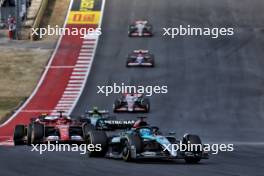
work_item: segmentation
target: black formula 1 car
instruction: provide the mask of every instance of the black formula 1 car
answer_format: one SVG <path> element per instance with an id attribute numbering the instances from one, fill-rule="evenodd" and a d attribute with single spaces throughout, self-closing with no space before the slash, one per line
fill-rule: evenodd
<path id="1" fill-rule="evenodd" d="M 121 98 L 116 99 L 113 105 L 113 108 L 114 112 L 149 112 L 150 108 L 150 104 L 149 99 L 145 98 L 142 94 L 131 94 L 127 93 L 129 94 L 123 94 Z"/>
<path id="2" fill-rule="evenodd" d="M 154 59 L 154 55 L 149 53 L 149 51 L 147 50 L 143 50 L 139 49 L 141 50 L 135 50 L 130 54 L 128 56 L 126 64 L 127 67 L 154 67 L 155 64 Z"/>
<path id="3" fill-rule="evenodd" d="M 196 135 L 188 134 L 183 136 L 182 140 L 178 140 L 174 134 L 163 135 L 160 131 L 158 127 L 149 126 L 146 122 L 141 119 L 135 123 L 131 129 L 126 131 L 120 132 L 111 136 L 107 135 L 105 131 L 89 131 L 87 137 L 87 143 L 95 145 L 100 143 L 102 151 L 92 151 L 88 152 L 90 157 L 103 157 L 118 158 L 122 159 L 126 161 L 134 161 L 138 159 L 148 158 L 149 159 L 157 158 L 162 159 L 184 159 L 188 163 L 198 163 L 202 159 L 209 159 L 208 153 L 204 152 L 202 143 L 200 137 Z M 176 150 L 175 145 L 183 145 L 181 144 L 199 146 L 193 150 L 191 148 L 187 148 L 181 151 L 180 150 Z"/>
<path id="4" fill-rule="evenodd" d="M 109 114 L 109 111 L 103 110 L 97 110 L 97 108 L 92 109 L 94 110 L 90 110 L 86 111 L 85 115 L 82 116 L 80 120 L 83 122 L 85 122 L 86 127 L 92 130 L 99 130 L 112 131 L 116 129 L 125 129 L 129 126 L 131 126 L 132 127 L 135 122 L 135 120 L 117 120 L 116 116 L 113 116 Z"/>
<path id="5" fill-rule="evenodd" d="M 30 123 L 27 125 L 16 125 L 14 132 L 13 140 L 15 145 L 19 145 L 28 144 L 28 145 L 40 143 L 45 143 L 49 141 L 52 142 L 54 141 L 66 143 L 84 143 L 85 141 L 83 133 L 83 123 L 78 120 L 74 120 L 62 115 L 63 112 L 61 111 L 59 116 L 49 116 L 45 114 L 43 114 L 36 118 L 32 118 Z"/>
<path id="6" fill-rule="evenodd" d="M 144 20 L 140 20 L 133 22 L 133 24 L 129 25 L 128 36 L 131 37 L 149 37 L 153 36 L 152 27 L 153 29 L 152 25 L 149 24 L 148 21 Z"/>

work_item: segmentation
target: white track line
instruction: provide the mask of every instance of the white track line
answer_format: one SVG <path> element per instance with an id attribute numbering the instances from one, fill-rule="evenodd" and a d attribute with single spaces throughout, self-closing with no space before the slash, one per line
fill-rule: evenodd
<path id="1" fill-rule="evenodd" d="M 76 64 L 76 67 L 80 68 L 80 67 L 89 69 L 89 65 L 85 64 Z"/>
<path id="2" fill-rule="evenodd" d="M 81 87 L 81 84 L 79 83 L 70 83 L 66 86 L 69 87 Z"/>
<path id="3" fill-rule="evenodd" d="M 86 77 L 84 76 L 86 75 L 71 75 L 70 80 L 81 80 Z"/>
<path id="4" fill-rule="evenodd" d="M 83 63 L 81 64 L 89 64 L 90 62 L 90 60 L 78 60 L 77 63 L 79 64 Z"/>
<path id="5" fill-rule="evenodd" d="M 88 51 L 88 53 L 92 50 L 88 49 L 82 49 L 81 48 L 80 53 L 87 53 Z"/>
<path id="6" fill-rule="evenodd" d="M 75 108 L 80 97 L 82 92 L 83 92 L 85 85 L 86 81 L 87 82 L 89 74 L 90 74 L 90 69 L 91 71 L 90 67 L 92 66 L 95 55 L 96 50 L 98 45 L 99 37 L 98 35 L 96 38 L 97 39 L 86 39 L 85 37 L 83 42 L 89 43 L 86 41 L 94 41 L 95 45 L 95 47 L 93 47 L 93 52 L 90 54 L 93 55 L 89 58 L 91 58 L 90 64 L 89 62 L 89 67 L 86 74 L 86 77 L 82 85 L 82 88 L 74 104 L 69 111 L 68 114 L 69 115 L 71 114 L 74 108 Z M 98 27 L 101 28 L 102 20 L 103 20 L 103 16 L 105 8 L 105 0 L 102 0 L 101 13 L 100 21 L 99 22 Z M 84 51 L 84 47 L 83 49 L 82 47 L 81 52 Z M 89 52 L 91 51 L 85 50 L 85 52 Z M 76 65 L 77 67 L 77 64 Z"/>
<path id="7" fill-rule="evenodd" d="M 87 68 L 74 68 L 73 72 L 74 71 L 87 71 Z"/>
<path id="8" fill-rule="evenodd" d="M 72 72 L 72 75 L 85 75 L 87 73 L 83 72 Z"/>
<path id="9" fill-rule="evenodd" d="M 94 45 L 95 43 L 95 41 L 89 41 L 83 40 L 83 44 L 89 44 Z"/>
<path id="10" fill-rule="evenodd" d="M 84 81 L 80 80 L 70 80 L 69 83 L 82 83 Z"/>
<path id="11" fill-rule="evenodd" d="M 79 54 L 81 55 L 79 56 L 92 56 L 90 55 L 92 54 L 83 52 Z"/>
<path id="12" fill-rule="evenodd" d="M 91 59 L 89 60 L 93 59 L 89 56 L 79 56 L 78 59 Z"/>

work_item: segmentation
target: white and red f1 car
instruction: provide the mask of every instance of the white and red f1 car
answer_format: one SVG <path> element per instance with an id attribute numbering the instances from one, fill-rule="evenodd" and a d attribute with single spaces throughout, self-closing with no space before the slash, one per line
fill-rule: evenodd
<path id="1" fill-rule="evenodd" d="M 123 94 L 122 97 L 115 100 L 113 107 L 114 112 L 149 112 L 150 108 L 150 104 L 149 99 L 145 98 L 142 94 L 138 94 L 128 93 L 127 94 Z"/>
<path id="2" fill-rule="evenodd" d="M 155 64 L 154 59 L 154 55 L 148 52 L 150 51 L 146 50 L 138 49 L 140 50 L 135 50 L 131 53 L 128 56 L 126 64 L 127 67 L 154 67 Z"/>
<path id="3" fill-rule="evenodd" d="M 152 25 L 149 24 L 148 21 L 144 20 L 138 20 L 134 22 L 130 25 L 129 24 L 128 36 L 131 37 L 149 37 L 153 36 L 152 27 L 153 29 Z"/>

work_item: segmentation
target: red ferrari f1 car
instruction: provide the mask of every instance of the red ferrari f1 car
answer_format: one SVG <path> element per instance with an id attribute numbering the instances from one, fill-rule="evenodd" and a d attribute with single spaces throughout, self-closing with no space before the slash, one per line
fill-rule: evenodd
<path id="1" fill-rule="evenodd" d="M 70 119 L 69 117 L 65 116 L 62 115 L 63 111 L 62 113 L 61 111 L 59 116 L 49 116 L 45 114 L 43 114 L 36 118 L 32 118 L 30 123 L 27 125 L 16 125 L 14 132 L 13 140 L 15 145 L 19 145 L 28 144 L 28 145 L 48 142 L 57 141 L 61 143 L 82 143 L 86 140 L 84 140 L 83 127 L 83 122 L 76 120 Z"/>

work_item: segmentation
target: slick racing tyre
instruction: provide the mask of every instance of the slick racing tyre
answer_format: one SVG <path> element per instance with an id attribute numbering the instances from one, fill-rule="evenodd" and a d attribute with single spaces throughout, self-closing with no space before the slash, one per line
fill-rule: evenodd
<path id="1" fill-rule="evenodd" d="M 121 105 L 121 101 L 118 99 L 117 101 L 116 99 L 113 105 L 113 111 L 116 112 L 117 112 L 117 107 L 118 109 Z"/>
<path id="2" fill-rule="evenodd" d="M 151 57 L 150 62 L 152 65 L 152 67 L 155 67 L 155 58 L 153 54 L 151 54 Z"/>
<path id="3" fill-rule="evenodd" d="M 93 131 L 97 129 L 93 126 L 93 125 L 89 123 L 85 123 L 85 125 L 84 123 L 82 129 L 83 127 L 83 136 L 85 140 L 86 140 L 92 130 Z"/>
<path id="4" fill-rule="evenodd" d="M 31 145 L 31 141 L 32 131 L 32 124 L 29 124 L 27 130 L 27 145 Z"/>
<path id="5" fill-rule="evenodd" d="M 131 37 L 133 32 L 135 32 L 137 30 L 135 26 L 133 25 L 129 25 L 128 34 L 129 37 Z"/>
<path id="6" fill-rule="evenodd" d="M 44 134 L 44 125 L 38 123 L 34 123 L 32 124 L 31 143 L 33 144 L 37 144 L 43 142 Z"/>
<path id="7" fill-rule="evenodd" d="M 145 29 L 150 32 L 152 33 L 153 26 L 151 24 L 147 24 L 149 25 L 146 25 Z"/>
<path id="8" fill-rule="evenodd" d="M 110 116 L 106 119 L 111 120 L 117 120 L 117 117 L 112 115 L 113 116 Z"/>
<path id="9" fill-rule="evenodd" d="M 151 61 L 152 66 L 150 67 L 155 67 L 155 62 L 153 58 Z"/>
<path id="10" fill-rule="evenodd" d="M 128 58 L 126 62 L 126 67 L 132 67 L 128 64 L 134 62 L 134 59 L 132 58 Z"/>
<path id="11" fill-rule="evenodd" d="M 106 133 L 103 131 L 90 131 L 88 136 L 86 140 L 87 145 L 92 144 L 93 144 L 95 149 L 92 151 L 93 150 L 88 151 L 88 156 L 91 157 L 104 157 L 106 154 L 108 146 L 108 139 Z M 99 144 L 101 149 L 98 151 L 97 147 Z"/>
<path id="12" fill-rule="evenodd" d="M 150 104 L 149 99 L 145 98 L 143 100 L 142 98 L 142 103 L 141 104 L 146 110 L 146 112 L 149 112 L 150 110 Z"/>
<path id="13" fill-rule="evenodd" d="M 131 140 L 130 143 L 127 139 L 122 142 L 122 147 L 123 145 L 122 152 L 122 157 L 124 161 L 129 162 L 134 160 L 134 158 L 132 158 L 131 151 L 131 144 L 135 146 L 136 150 L 136 153 L 141 153 L 142 149 L 142 144 L 141 140 L 139 136 L 133 136 L 129 139 Z"/>
<path id="14" fill-rule="evenodd" d="M 23 125 L 17 125 L 16 124 L 13 138 L 14 142 L 14 145 L 23 145 L 24 142 L 23 139 L 25 135 L 25 126 Z"/>
<path id="15" fill-rule="evenodd" d="M 122 156 L 123 160 L 128 162 L 131 161 L 132 161 L 131 153 L 130 148 L 130 147 L 129 143 L 126 139 L 123 144 Z"/>
<path id="16" fill-rule="evenodd" d="M 190 163 L 193 164 L 197 163 L 201 160 L 202 148 L 198 148 L 198 150 L 194 151 L 190 151 L 192 152 L 194 152 L 192 153 L 196 155 L 191 157 L 189 156 L 185 156 L 185 158 L 184 158 L 186 162 L 186 163 Z M 200 144 L 198 145 L 202 146 L 202 143 L 200 137 L 196 135 L 191 135 L 190 134 L 186 135 L 183 139 L 183 144 Z"/>

